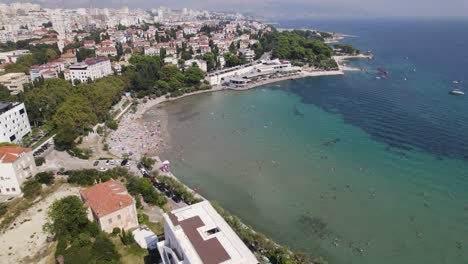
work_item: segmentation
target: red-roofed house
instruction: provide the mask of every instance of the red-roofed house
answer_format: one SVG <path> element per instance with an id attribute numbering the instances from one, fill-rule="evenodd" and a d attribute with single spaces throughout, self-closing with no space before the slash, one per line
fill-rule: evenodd
<path id="1" fill-rule="evenodd" d="M 0 195 L 17 195 L 21 194 L 21 186 L 24 181 L 34 176 L 37 171 L 31 149 L 14 146 L 4 146 L 0 148 Z"/>
<path id="2" fill-rule="evenodd" d="M 71 49 L 62 54 L 60 58 L 65 60 L 68 64 L 72 64 L 77 63 L 77 58 L 76 56 Z"/>
<path id="3" fill-rule="evenodd" d="M 104 57 L 111 56 L 117 56 L 117 49 L 114 47 L 101 47 L 96 49 L 96 56 L 106 56 Z"/>
<path id="4" fill-rule="evenodd" d="M 105 40 L 101 42 L 100 45 L 102 47 L 111 47 L 115 48 L 116 45 L 115 42 L 114 42 L 110 40 Z"/>
<path id="5" fill-rule="evenodd" d="M 127 230 L 138 226 L 138 221 L 135 201 L 132 196 L 129 195 L 126 189 L 122 184 L 111 179 L 109 181 L 95 185 L 89 188 L 81 190 L 80 195 L 86 207 L 88 207 L 88 219 L 97 223 L 103 231 L 111 233 L 114 227 Z"/>
<path id="6" fill-rule="evenodd" d="M 95 46 L 95 41 L 93 40 L 84 40 L 84 48 L 93 49 Z"/>

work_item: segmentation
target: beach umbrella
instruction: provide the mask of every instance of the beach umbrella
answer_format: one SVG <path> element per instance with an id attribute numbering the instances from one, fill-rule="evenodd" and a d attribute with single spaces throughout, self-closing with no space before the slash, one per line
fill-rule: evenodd
<path id="1" fill-rule="evenodd" d="M 168 165 L 171 163 L 167 160 L 166 160 L 161 163 L 164 165 Z"/>

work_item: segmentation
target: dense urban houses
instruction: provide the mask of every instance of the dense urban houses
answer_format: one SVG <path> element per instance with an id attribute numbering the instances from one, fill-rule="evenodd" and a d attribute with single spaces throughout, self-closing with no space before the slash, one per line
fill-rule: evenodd
<path id="1" fill-rule="evenodd" d="M 35 65 L 31 66 L 30 71 L 30 77 L 32 82 L 37 79 L 43 77 L 41 78 L 47 79 L 54 78 L 58 78 L 58 73 L 62 71 L 62 67 L 58 64 L 54 63 L 46 63 L 48 64 L 39 65 Z"/>
<path id="2" fill-rule="evenodd" d="M 97 48 L 96 51 L 95 50 L 97 56 L 106 56 L 104 57 L 111 56 L 117 56 L 117 49 L 113 47 L 100 47 L 102 48 Z"/>
<path id="3" fill-rule="evenodd" d="M 73 50 L 67 50 L 67 52 L 63 53 L 60 58 L 64 60 L 68 65 L 77 63 L 77 59 L 75 54 L 71 51 Z"/>
<path id="4" fill-rule="evenodd" d="M 8 74 L 0 75 L 0 84 L 6 87 L 10 92 L 10 94 L 15 95 L 23 91 L 23 85 L 29 83 L 29 76 L 24 73 L 6 73 Z"/>
<path id="5" fill-rule="evenodd" d="M 158 242 L 157 246 L 164 264 L 180 263 L 183 264 L 216 264 L 220 263 L 241 264 L 254 264 L 259 263 L 253 254 L 221 216 L 216 211 L 207 200 L 196 204 L 175 210 L 164 215 L 165 223 L 164 227 L 165 235 L 165 240 Z"/>
<path id="6" fill-rule="evenodd" d="M 21 141 L 23 137 L 31 133 L 31 129 L 27 113 L 25 107 L 23 103 L 0 102 L 0 142 L 13 142 L 15 143 Z"/>
<path id="7" fill-rule="evenodd" d="M 16 146 L 2 146 L 0 149 L 0 195 L 17 195 L 21 194 L 21 186 L 24 181 L 34 176 L 37 171 L 34 159 L 32 154 L 32 150 L 28 148 L 24 148 Z"/>
<path id="8" fill-rule="evenodd" d="M 104 232 L 111 232 L 115 227 L 127 230 L 138 226 L 138 221 L 135 201 L 132 196 L 129 195 L 125 187 L 120 183 L 110 179 L 109 181 L 95 185 L 80 192 L 81 197 L 87 209 L 88 215 L 88 219 L 91 221 L 95 221 Z"/>
<path id="9" fill-rule="evenodd" d="M 66 80 L 71 80 L 75 85 L 77 80 L 83 83 L 89 80 L 95 81 L 93 80 L 97 79 L 114 74 L 113 73 L 111 65 L 110 60 L 104 57 L 100 57 L 96 58 L 87 58 L 84 62 L 71 65 L 68 69 L 64 71 L 64 76 Z"/>

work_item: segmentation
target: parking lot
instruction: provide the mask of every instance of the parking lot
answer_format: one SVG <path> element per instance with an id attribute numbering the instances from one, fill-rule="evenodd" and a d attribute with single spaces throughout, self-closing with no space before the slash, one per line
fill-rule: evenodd
<path id="1" fill-rule="evenodd" d="M 48 171 L 58 171 L 62 168 L 66 170 L 93 169 L 104 171 L 117 167 L 124 167 L 128 169 L 131 174 L 141 177 L 151 178 L 150 173 L 151 169 L 158 169 L 161 165 L 161 161 L 157 161 L 153 168 L 145 168 L 136 161 L 132 160 L 113 159 L 105 160 L 85 160 L 70 156 L 68 153 L 55 150 L 52 145 L 48 145 L 39 155 L 46 158 L 46 162 L 41 166 L 37 167 L 39 172 Z M 182 198 L 178 196 L 170 190 L 168 190 L 168 186 L 158 183 L 156 180 L 152 179 L 153 185 L 159 193 L 163 193 L 168 199 L 171 208 L 175 209 L 187 206 L 181 199 Z"/>

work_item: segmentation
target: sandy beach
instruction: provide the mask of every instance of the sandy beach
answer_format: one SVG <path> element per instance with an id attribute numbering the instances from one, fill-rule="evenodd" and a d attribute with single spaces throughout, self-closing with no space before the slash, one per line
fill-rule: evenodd
<path id="1" fill-rule="evenodd" d="M 170 147 L 171 139 L 168 130 L 168 116 L 161 104 L 165 102 L 173 101 L 182 98 L 199 94 L 229 90 L 242 91 L 252 89 L 260 86 L 282 81 L 311 77 L 329 76 L 344 75 L 344 71 L 359 71 L 359 69 L 344 65 L 346 60 L 358 58 L 369 58 L 372 56 L 359 54 L 354 56 L 335 56 L 334 58 L 339 66 L 339 70 L 333 71 L 322 71 L 309 68 L 304 68 L 297 74 L 254 82 L 239 87 L 213 86 L 211 89 L 198 91 L 173 98 L 160 97 L 155 99 L 148 99 L 145 103 L 141 99 L 135 113 L 129 112 L 123 114 L 120 120 L 118 129 L 110 134 L 107 139 L 109 146 L 109 151 L 113 154 L 119 157 L 123 157 L 127 155 L 132 158 L 138 159 L 144 156 L 159 156 L 166 148 Z"/>

